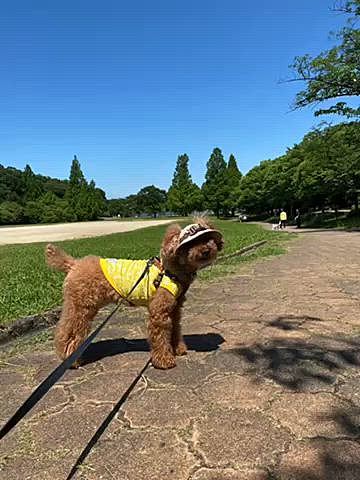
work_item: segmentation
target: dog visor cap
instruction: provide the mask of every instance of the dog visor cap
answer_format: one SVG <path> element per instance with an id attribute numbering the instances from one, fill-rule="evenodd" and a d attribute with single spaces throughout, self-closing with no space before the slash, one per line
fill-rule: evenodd
<path id="1" fill-rule="evenodd" d="M 177 248 L 179 248 L 184 245 L 195 240 L 200 237 L 207 234 L 211 235 L 215 240 L 222 241 L 222 234 L 218 231 L 214 229 L 207 228 L 199 224 L 191 224 L 182 229 L 179 238 L 179 244 Z"/>

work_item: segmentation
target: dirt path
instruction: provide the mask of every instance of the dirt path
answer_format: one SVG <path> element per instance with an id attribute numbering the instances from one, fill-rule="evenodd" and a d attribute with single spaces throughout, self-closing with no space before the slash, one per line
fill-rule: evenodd
<path id="1" fill-rule="evenodd" d="M 288 254 L 246 266 L 237 275 L 220 282 L 193 288 L 184 314 L 184 328 L 189 349 L 189 356 L 179 359 L 177 368 L 166 372 L 149 369 L 143 380 L 93 449 L 77 478 L 95 480 L 352 480 L 360 479 L 360 353 L 360 233 L 306 233 L 292 243 Z M 37 409 L 10 434 L 0 446 L 1 478 L 9 480 L 29 479 L 48 480 L 65 479 L 76 459 L 107 414 L 125 391 L 147 358 L 142 311 L 131 310 L 124 319 L 121 315 L 87 353 L 87 365 L 76 371 L 69 371 L 60 384 L 53 388 Z M 2 393 L 0 416 L 3 422 L 57 363 L 49 343 L 43 343 L 42 351 L 36 352 L 25 346 L 4 362 L 0 374 Z"/>
<path id="2" fill-rule="evenodd" d="M 0 228 L 0 245 L 9 244 L 16 244 L 51 241 L 57 241 L 73 239 L 100 236 L 115 233 L 125 232 L 168 223 L 171 221 L 169 220 L 125 221 L 101 221 L 72 223 L 45 225 L 37 225 L 14 227 L 4 227 Z"/>

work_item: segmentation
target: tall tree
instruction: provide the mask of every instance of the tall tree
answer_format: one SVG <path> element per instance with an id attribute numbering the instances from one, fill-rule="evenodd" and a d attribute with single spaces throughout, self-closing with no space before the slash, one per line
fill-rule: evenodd
<path id="1" fill-rule="evenodd" d="M 236 160 L 235 156 L 231 153 L 227 166 L 227 172 L 228 180 L 229 194 L 227 204 L 228 209 L 231 211 L 232 216 L 235 216 L 235 211 L 239 203 L 240 191 L 240 185 L 242 174 L 239 169 Z"/>
<path id="2" fill-rule="evenodd" d="M 356 22 L 360 17 L 360 0 L 349 0 L 341 3 L 338 9 L 350 15 L 351 18 L 347 26 L 340 30 L 336 35 L 339 44 L 329 50 L 321 53 L 315 57 L 308 55 L 296 57 L 292 66 L 296 77 L 288 81 L 300 81 L 305 82 L 306 88 L 297 94 L 294 104 L 294 108 L 300 108 L 321 103 L 327 100 L 333 100 L 343 97 L 352 97 L 357 98 L 360 94 L 360 31 L 356 26 Z M 327 108 L 321 108 L 315 111 L 315 116 L 326 114 L 337 114 L 349 117 L 360 117 L 360 106 L 353 107 L 344 101 L 340 101 Z"/>
<path id="3" fill-rule="evenodd" d="M 214 149 L 207 163 L 207 169 L 204 183 L 202 189 L 207 207 L 214 211 L 214 212 L 218 218 L 221 213 L 226 214 L 228 198 L 229 196 L 229 185 L 227 171 L 227 166 L 221 151 L 218 147 Z"/>
<path id="4" fill-rule="evenodd" d="M 172 182 L 168 192 L 168 208 L 174 212 L 184 216 L 186 216 L 195 210 L 200 210 L 202 207 L 202 201 L 203 201 L 201 192 L 198 186 L 193 182 L 190 174 L 188 165 L 189 159 L 186 153 L 178 156 L 177 162 Z"/>
<path id="5" fill-rule="evenodd" d="M 70 187 L 75 187 L 77 188 L 87 184 L 86 180 L 82 171 L 81 168 L 80 162 L 78 160 L 76 155 L 75 154 L 71 166 L 69 181 Z"/>
<path id="6" fill-rule="evenodd" d="M 78 160 L 75 154 L 71 166 L 69 181 L 69 187 L 66 193 L 65 197 L 70 207 L 73 216 L 73 220 L 83 221 L 88 219 L 89 214 L 88 203 L 88 191 L 89 187 L 86 180 L 81 168 L 80 162 Z"/>
<path id="7" fill-rule="evenodd" d="M 24 197 L 24 201 L 29 201 L 38 200 L 40 196 L 44 193 L 44 189 L 43 189 L 40 181 L 37 177 L 33 172 L 29 164 L 27 164 L 24 170 L 24 174 L 23 175 L 25 192 Z"/>

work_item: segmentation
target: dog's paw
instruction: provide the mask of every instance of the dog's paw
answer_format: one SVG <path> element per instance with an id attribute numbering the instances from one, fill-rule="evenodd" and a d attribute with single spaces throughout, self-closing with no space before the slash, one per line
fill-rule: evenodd
<path id="1" fill-rule="evenodd" d="M 81 367 L 82 365 L 82 361 L 83 360 L 79 359 L 77 360 L 71 365 L 70 369 L 77 369 Z"/>
<path id="2" fill-rule="evenodd" d="M 175 356 L 169 353 L 154 353 L 153 351 L 151 360 L 153 366 L 158 369 L 170 369 L 175 367 L 176 363 Z"/>
<path id="3" fill-rule="evenodd" d="M 185 343 L 183 342 L 179 342 L 175 349 L 175 352 L 176 356 L 182 356 L 187 354 L 187 347 Z"/>

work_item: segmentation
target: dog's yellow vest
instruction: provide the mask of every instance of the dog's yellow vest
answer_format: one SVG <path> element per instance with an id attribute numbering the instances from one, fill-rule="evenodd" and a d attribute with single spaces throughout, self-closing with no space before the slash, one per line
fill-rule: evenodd
<path id="1" fill-rule="evenodd" d="M 167 275 L 161 276 L 161 272 L 157 266 L 151 265 L 148 272 L 133 292 L 129 296 L 129 293 L 138 280 L 146 267 L 147 261 L 142 260 L 106 259 L 100 258 L 100 265 L 105 277 L 111 285 L 120 295 L 134 305 L 144 306 L 148 304 L 149 300 L 155 295 L 158 286 L 166 289 L 176 297 L 180 296 L 181 290 L 181 286 Z M 156 285 L 157 279 L 160 279 L 160 283 Z"/>

